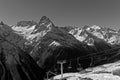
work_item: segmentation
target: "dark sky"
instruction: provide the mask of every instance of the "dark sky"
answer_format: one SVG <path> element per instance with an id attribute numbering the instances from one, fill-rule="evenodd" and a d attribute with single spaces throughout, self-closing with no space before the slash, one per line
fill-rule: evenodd
<path id="1" fill-rule="evenodd" d="M 13 25 L 17 23 L 18 21 L 25 20 L 33 20 L 39 22 L 40 18 L 45 15 L 51 19 L 55 25 L 62 26 L 72 25 L 73 26 L 95 25 L 107 27 L 112 27 L 116 29 L 119 28 L 120 24 L 120 0 L 0 0 L 0 21 L 3 21 L 9 25 Z"/>

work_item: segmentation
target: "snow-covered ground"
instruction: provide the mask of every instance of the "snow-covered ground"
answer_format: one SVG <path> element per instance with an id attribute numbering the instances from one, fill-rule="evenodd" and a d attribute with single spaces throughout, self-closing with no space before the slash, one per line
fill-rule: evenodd
<path id="1" fill-rule="evenodd" d="M 120 61 L 117 62 L 108 64 L 105 64 L 97 67 L 91 68 L 89 68 L 83 71 L 74 73 L 65 73 L 63 74 L 63 78 L 67 80 L 120 80 Z M 61 79 L 61 75 L 56 75 L 58 76 L 54 76 L 53 79 L 53 80 L 57 80 Z"/>

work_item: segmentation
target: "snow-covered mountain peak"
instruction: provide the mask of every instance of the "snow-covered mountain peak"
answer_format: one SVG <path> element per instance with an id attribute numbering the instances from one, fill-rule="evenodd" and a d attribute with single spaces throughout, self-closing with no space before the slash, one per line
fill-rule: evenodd
<path id="1" fill-rule="evenodd" d="M 44 36 L 45 36 L 46 33 L 50 31 L 51 31 L 52 27 L 54 26 L 52 22 L 51 23 L 50 19 L 45 16 L 43 16 L 40 20 L 40 21 L 41 22 L 37 23 L 33 21 L 21 21 L 17 23 L 17 25 L 11 27 L 12 29 L 15 33 L 20 35 L 21 36 L 22 36 L 27 40 L 29 41 L 25 44 L 33 44 L 31 43 L 36 42 Z"/>
<path id="2" fill-rule="evenodd" d="M 118 43 L 120 39 L 119 38 L 119 34 L 118 36 L 119 32 L 109 28 L 102 27 L 95 25 L 91 26 L 85 26 L 81 28 L 82 27 L 78 27 L 71 30 L 68 32 L 71 34 L 77 39 L 81 42 L 84 42 L 88 44 L 89 46 L 89 44 L 92 45 L 94 45 L 88 42 L 92 42 L 93 43 L 95 39 L 95 37 L 106 42 L 107 43 L 112 45 L 117 44 L 118 44 Z M 94 39 L 93 37 L 94 35 Z"/>

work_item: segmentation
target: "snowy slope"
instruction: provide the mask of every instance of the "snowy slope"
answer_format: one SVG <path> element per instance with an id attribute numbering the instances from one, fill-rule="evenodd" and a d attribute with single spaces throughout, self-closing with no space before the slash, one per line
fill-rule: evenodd
<path id="1" fill-rule="evenodd" d="M 78 72 L 74 73 L 65 73 L 63 74 L 63 78 L 69 80 L 120 80 L 120 61 L 118 61 L 118 62 L 106 64 L 96 67 L 92 68 L 86 69 L 77 73 Z M 58 76 L 54 76 L 53 79 L 54 80 L 61 79 L 61 75 L 56 75 Z"/>

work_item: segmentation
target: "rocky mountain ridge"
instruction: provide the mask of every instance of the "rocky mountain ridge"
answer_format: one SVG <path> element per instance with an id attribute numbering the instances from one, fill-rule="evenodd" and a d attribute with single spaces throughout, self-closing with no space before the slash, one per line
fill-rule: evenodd
<path id="1" fill-rule="evenodd" d="M 96 37 L 97 38 L 102 40 L 111 45 L 119 44 L 120 42 L 120 36 L 119 38 L 120 34 L 119 31 L 116 31 L 112 29 L 98 26 L 96 25 L 91 26 L 77 27 L 68 26 L 69 28 L 68 30 L 66 26 L 66 30 L 64 26 L 64 28 L 61 28 L 65 31 L 67 30 L 68 33 L 73 35 L 75 38 L 81 42 L 87 43 L 90 46 L 94 45 L 94 41 L 95 41 L 93 37 L 92 36 Z M 50 19 L 45 16 L 43 17 L 42 18 L 39 23 L 37 23 L 33 21 L 22 21 L 18 22 L 18 24 L 14 26 L 12 26 L 12 28 L 16 33 L 24 36 L 24 38 L 26 38 L 29 42 L 30 43 L 34 42 L 36 39 L 36 41 L 40 39 L 39 38 L 44 36 L 47 32 L 51 31 L 51 27 L 50 26 L 54 25 L 50 20 Z"/>
<path id="2" fill-rule="evenodd" d="M 85 26 L 81 28 L 82 27 L 78 27 L 73 29 L 69 31 L 69 33 L 76 37 L 79 41 L 84 42 L 85 42 L 89 45 L 94 45 L 94 41 L 95 41 L 93 37 L 89 35 L 92 35 L 108 43 L 112 45 L 119 44 L 120 42 L 120 35 L 119 31 L 116 31 L 112 29 L 103 27 L 100 27 L 96 25 L 92 25 L 94 26 Z"/>
<path id="3" fill-rule="evenodd" d="M 34 78 L 38 77 L 37 73 L 33 72 L 31 72 L 31 68 L 33 71 L 35 66 L 36 67 L 40 73 L 41 74 L 46 72 L 49 71 L 55 72 L 55 68 L 58 74 L 60 74 L 60 68 L 57 66 L 60 66 L 56 63 L 59 61 L 65 60 L 66 64 L 64 65 L 65 71 L 66 72 L 75 71 L 73 72 L 78 71 L 77 69 L 80 65 L 84 69 L 91 67 L 93 67 L 107 63 L 113 62 L 119 60 L 119 47 L 120 49 L 119 40 L 119 32 L 111 29 L 107 29 L 97 26 L 86 26 L 82 28 L 80 27 L 57 27 L 57 26 L 53 24 L 51 20 L 45 16 L 43 16 L 38 23 L 33 21 L 21 21 L 19 22 L 15 25 L 10 27 L 2 22 L 0 25 L 0 53 L 2 56 L 0 54 L 0 57 L 3 57 L 3 55 L 5 56 L 3 60 L 0 60 L 0 63 L 5 64 L 5 65 L 10 72 L 10 75 L 11 73 L 13 79 L 17 79 L 18 76 L 25 76 L 30 79 L 25 79 L 27 80 L 31 79 L 32 80 L 37 80 Z M 14 71 L 15 69 L 16 76 L 14 76 Z M 1 65 L 3 70 L 4 66 L 0 64 L 0 67 Z M 24 72 L 19 72 L 21 71 L 18 69 L 20 69 Z M 36 75 L 32 76 L 31 75 L 31 74 L 35 74 Z M 13 70 L 11 66 L 15 67 L 14 68 Z M 69 68 L 69 65 L 71 65 L 71 68 Z M 22 66 L 17 66 L 17 65 L 21 65 Z M 7 67 L 6 65 L 10 65 L 8 66 Z M 31 66 L 31 67 L 28 66 L 32 65 Z M 21 74 L 25 73 L 24 74 L 24 75 Z M 22 79 L 23 78 L 19 79 L 22 80 Z M 39 67 L 40 69 L 37 68 Z"/>

